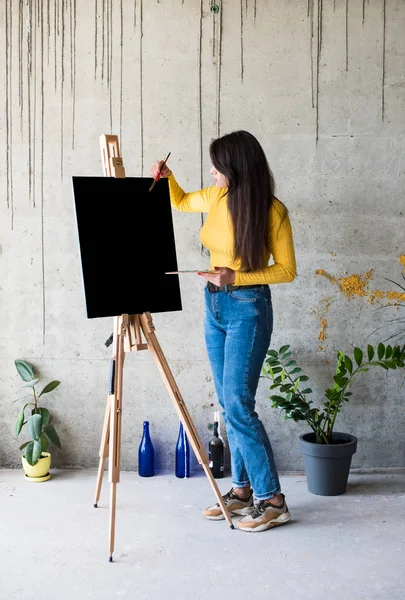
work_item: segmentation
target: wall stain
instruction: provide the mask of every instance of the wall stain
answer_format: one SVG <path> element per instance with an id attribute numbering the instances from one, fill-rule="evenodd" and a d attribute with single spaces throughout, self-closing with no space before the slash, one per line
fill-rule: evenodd
<path id="1" fill-rule="evenodd" d="M 13 52 L 12 37 L 13 31 L 12 4 L 12 0 L 6 0 L 5 9 L 5 15 L 6 43 L 5 47 L 6 87 L 6 169 L 7 191 L 7 208 L 11 210 L 11 228 L 13 231 L 14 223 L 13 164 L 13 147 L 12 143 L 13 139 L 13 104 L 10 100 L 12 97 L 13 89 L 12 82 Z"/>
<path id="2" fill-rule="evenodd" d="M 72 150 L 75 146 L 75 129 L 76 107 L 76 46 L 77 34 L 76 36 L 77 28 L 77 0 L 73 0 L 73 26 L 74 30 L 73 39 L 73 78 L 72 101 Z"/>
<path id="3" fill-rule="evenodd" d="M 21 136 L 23 136 L 23 121 L 24 101 L 23 78 L 23 50 L 24 28 L 24 13 L 23 0 L 19 0 L 18 39 L 19 40 L 18 47 L 19 78 L 19 97 L 20 119 L 20 128 Z"/>
<path id="4" fill-rule="evenodd" d="M 257 0 L 254 0 L 254 21 L 256 24 L 257 10 Z"/>
<path id="5" fill-rule="evenodd" d="M 216 102 L 217 112 L 217 116 L 216 120 L 217 124 L 217 137 L 220 137 L 220 133 L 221 111 L 221 88 L 222 66 L 222 0 L 221 0 L 219 4 L 219 18 L 218 47 L 217 72 L 217 97 Z"/>
<path id="6" fill-rule="evenodd" d="M 198 60 L 198 104 L 199 126 L 199 141 L 200 163 L 200 188 L 203 189 L 203 127 L 202 104 L 202 33 L 203 11 L 203 0 L 200 0 L 199 30 Z M 201 214 L 201 221 L 203 226 L 203 214 Z"/>
<path id="7" fill-rule="evenodd" d="M 137 21 L 137 0 L 134 0 L 133 7 L 133 23 L 134 29 L 136 29 Z"/>
<path id="8" fill-rule="evenodd" d="M 61 182 L 63 178 L 64 169 L 63 171 L 64 156 L 64 91 L 65 69 L 65 0 L 61 0 L 61 13 L 60 17 L 61 21 L 61 70 L 60 93 L 60 100 L 61 104 L 60 111 L 60 134 L 61 138 L 60 143 L 60 170 Z"/>
<path id="9" fill-rule="evenodd" d="M 381 115 L 382 121 L 384 121 L 385 115 L 385 79 L 386 57 L 386 51 L 385 53 L 386 45 L 386 0 L 383 0 L 383 5 L 382 9 L 383 17 L 383 32 L 382 55 L 382 77 L 381 88 L 382 86 L 381 95 Z"/>
<path id="10" fill-rule="evenodd" d="M 345 17 L 345 45 L 346 65 L 346 72 L 348 72 L 348 48 L 349 34 L 348 30 L 349 22 L 348 16 L 349 0 L 346 0 Z"/>
<path id="11" fill-rule="evenodd" d="M 98 0 L 94 0 L 94 11 L 95 15 L 94 30 L 95 35 L 94 52 L 94 77 L 96 80 L 97 76 L 97 69 L 98 47 Z"/>
<path id="12" fill-rule="evenodd" d="M 35 208 L 35 196 L 33 188 L 33 171 L 32 156 L 35 152 L 35 136 L 33 140 L 32 137 L 31 101 L 32 73 L 32 0 L 27 0 L 27 7 L 28 11 L 27 18 L 27 94 L 28 139 L 28 168 L 29 174 L 28 176 L 29 198 Z"/>
<path id="13" fill-rule="evenodd" d="M 49 65 L 50 45 L 50 37 L 51 33 L 50 20 L 51 22 L 50 13 L 50 0 L 47 0 L 47 65 Z"/>
<path id="14" fill-rule="evenodd" d="M 101 68 L 101 78 L 103 84 L 104 79 L 105 57 L 105 4 L 106 0 L 102 0 L 102 25 L 101 29 L 102 37 L 102 47 Z"/>
<path id="15" fill-rule="evenodd" d="M 44 24 L 43 5 L 41 1 L 40 36 L 41 75 L 41 145 L 40 168 L 40 197 L 41 219 L 41 271 L 42 287 L 42 342 L 45 346 L 46 326 L 46 293 L 45 268 L 44 225 L 44 112 Z M 49 27 L 49 12 L 47 13 L 48 21 L 48 29 Z"/>
<path id="16" fill-rule="evenodd" d="M 54 3 L 54 34 L 53 38 L 54 44 L 54 87 L 56 93 L 57 87 L 57 39 L 59 34 L 58 33 L 58 26 L 57 22 L 59 11 L 59 0 L 56 0 L 56 3 Z"/>
<path id="17" fill-rule="evenodd" d="M 311 80 L 311 100 L 312 108 L 315 108 L 314 91 L 314 59 L 313 54 L 314 32 L 314 20 L 313 16 L 314 10 L 314 0 L 308 0 L 307 15 L 309 19 L 310 35 L 310 58 Z"/>
<path id="18" fill-rule="evenodd" d="M 319 139 L 319 83 L 320 65 L 320 61 L 322 49 L 322 34 L 323 12 L 323 0 L 318 0 L 318 11 L 317 34 L 317 45 L 316 68 L 316 144 Z"/>
<path id="19" fill-rule="evenodd" d="M 216 16 L 214 12 L 212 12 L 212 55 L 214 60 L 215 60 L 216 52 L 216 25 L 217 21 Z"/>
<path id="20" fill-rule="evenodd" d="M 119 118 L 120 144 L 122 150 L 122 125 L 123 103 L 123 0 L 120 0 L 120 99 L 119 114 Z"/>
<path id="21" fill-rule="evenodd" d="M 244 30 L 243 7 L 243 0 L 240 0 L 240 75 L 241 81 L 243 84 L 244 70 Z"/>
<path id="22" fill-rule="evenodd" d="M 140 123 L 141 153 L 141 174 L 143 177 L 144 165 L 144 137 L 143 104 L 143 0 L 140 0 L 140 40 L 139 44 L 140 52 L 140 74 L 139 72 L 140 80 Z"/>
<path id="23" fill-rule="evenodd" d="M 108 80 L 109 92 L 109 99 L 110 121 L 110 132 L 112 135 L 112 80 L 113 58 L 113 10 L 112 8 L 113 4 L 113 0 L 109 0 L 109 34 L 108 39 L 109 37 L 109 76 Z"/>
<path id="24" fill-rule="evenodd" d="M 401 302 L 405 302 L 405 293 L 396 291 L 386 290 L 370 289 L 370 282 L 373 276 L 374 271 L 372 268 L 362 273 L 348 275 L 345 272 L 342 277 L 336 277 L 321 269 L 316 270 L 315 274 L 325 277 L 331 283 L 339 289 L 339 292 L 349 300 L 351 300 L 355 297 L 366 298 L 369 304 L 378 304 L 381 306 L 396 306 Z M 388 302 L 382 303 L 382 299 L 388 300 Z"/>
<path id="25" fill-rule="evenodd" d="M 365 19 L 365 0 L 363 0 L 362 3 L 362 24 L 364 27 Z"/>

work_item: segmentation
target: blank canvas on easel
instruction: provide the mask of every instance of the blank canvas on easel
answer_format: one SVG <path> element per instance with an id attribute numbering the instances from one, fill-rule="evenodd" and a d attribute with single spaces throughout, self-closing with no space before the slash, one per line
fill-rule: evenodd
<path id="1" fill-rule="evenodd" d="M 73 177 L 74 200 L 87 314 L 88 318 L 116 316 L 123 314 L 135 314 L 177 311 L 182 309 L 178 275 L 166 275 L 165 272 L 178 270 L 177 263 L 172 213 L 167 179 L 161 179 L 149 193 L 152 178 Z"/>

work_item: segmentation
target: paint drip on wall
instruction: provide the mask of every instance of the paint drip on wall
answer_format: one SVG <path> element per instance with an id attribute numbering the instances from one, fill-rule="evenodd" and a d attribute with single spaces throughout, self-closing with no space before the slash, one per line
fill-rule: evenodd
<path id="1" fill-rule="evenodd" d="M 371 305 L 378 305 L 379 307 L 390 306 L 397 308 L 405 305 L 405 287 L 392 280 L 385 278 L 395 284 L 404 291 L 392 290 L 383 290 L 370 287 L 374 272 L 373 268 L 361 273 L 356 273 L 348 275 L 346 271 L 340 277 L 333 275 L 322 269 L 317 269 L 314 274 L 323 277 L 337 289 L 337 294 L 320 300 L 317 308 L 313 311 L 317 316 L 320 322 L 320 330 L 317 338 L 323 343 L 317 347 L 319 351 L 323 351 L 327 346 L 325 342 L 328 336 L 327 331 L 328 322 L 327 317 L 331 304 L 342 296 L 349 301 L 356 299 L 366 299 L 366 302 Z M 405 255 L 401 255 L 398 260 L 405 270 Z M 333 252 L 331 256 L 337 256 Z M 403 276 L 405 286 L 405 276 Z"/>

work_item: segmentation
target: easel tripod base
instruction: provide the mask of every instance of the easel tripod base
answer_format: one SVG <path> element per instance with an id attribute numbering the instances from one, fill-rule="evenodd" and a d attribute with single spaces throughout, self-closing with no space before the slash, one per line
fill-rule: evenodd
<path id="1" fill-rule="evenodd" d="M 115 538 L 116 504 L 116 486 L 120 479 L 120 463 L 121 445 L 123 377 L 125 353 L 149 349 L 153 357 L 187 435 L 191 446 L 211 485 L 226 520 L 234 530 L 231 518 L 209 466 L 208 456 L 204 449 L 178 387 L 157 339 L 155 334 L 155 330 L 150 312 L 136 315 L 123 314 L 114 318 L 114 327 L 112 337 L 112 354 L 109 389 L 102 433 L 99 456 L 99 464 L 94 504 L 97 509 L 100 496 L 105 464 L 108 457 L 108 478 L 110 485 L 110 549 L 109 562 L 113 562 Z M 119 149 L 118 136 L 112 135 L 100 135 L 100 144 L 105 177 L 125 178 L 125 170 Z M 142 340 L 142 333 L 146 341 Z"/>

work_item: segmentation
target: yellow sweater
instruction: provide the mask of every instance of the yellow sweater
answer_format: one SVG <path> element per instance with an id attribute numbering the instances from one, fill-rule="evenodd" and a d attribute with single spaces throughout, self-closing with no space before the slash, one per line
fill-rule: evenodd
<path id="1" fill-rule="evenodd" d="M 260 270 L 245 272 L 241 271 L 240 259 L 233 260 L 233 230 L 230 216 L 228 211 L 226 190 L 214 186 L 190 193 L 185 193 L 171 173 L 169 180 L 169 184 L 171 203 L 172 207 L 182 212 L 203 212 L 208 214 L 200 233 L 201 242 L 210 252 L 210 268 L 219 267 L 227 267 L 235 271 L 235 280 L 234 285 L 245 285 L 286 283 L 292 281 L 296 274 L 296 264 L 291 226 L 289 218 L 282 203 L 275 199 L 269 212 L 269 234 L 268 245 L 270 250 L 266 249 L 263 266 Z M 269 265 L 270 256 L 273 257 L 274 264 Z"/>

